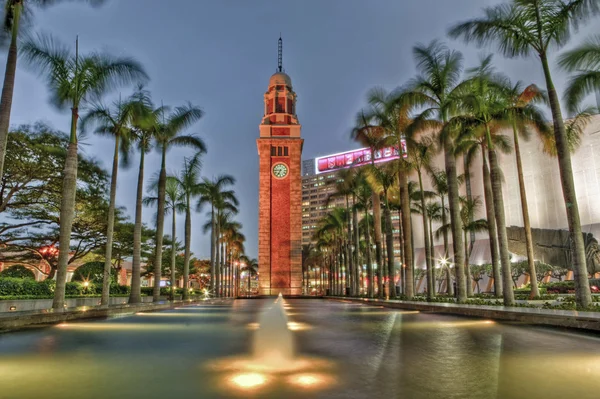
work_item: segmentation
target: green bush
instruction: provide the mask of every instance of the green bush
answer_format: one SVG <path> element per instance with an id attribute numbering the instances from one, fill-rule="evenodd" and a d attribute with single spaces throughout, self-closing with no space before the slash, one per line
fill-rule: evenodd
<path id="1" fill-rule="evenodd" d="M 16 265 L 9 267 L 1 272 L 0 273 L 0 278 L 9 278 L 30 279 L 35 279 L 35 274 L 31 270 L 26 267 L 22 265 Z"/>
<path id="2" fill-rule="evenodd" d="M 78 267 L 74 272 L 71 281 L 81 282 L 88 281 L 97 285 L 102 286 L 104 270 L 104 262 L 95 261 L 93 262 L 88 262 Z M 118 282 L 118 274 L 117 270 L 113 269 L 111 275 L 111 283 Z"/>
<path id="3" fill-rule="evenodd" d="M 52 296 L 54 292 L 55 282 L 52 280 L 47 280 L 40 282 L 29 279 L 7 278 L 0 278 L 0 296 L 26 295 L 46 297 L 48 296 Z"/>

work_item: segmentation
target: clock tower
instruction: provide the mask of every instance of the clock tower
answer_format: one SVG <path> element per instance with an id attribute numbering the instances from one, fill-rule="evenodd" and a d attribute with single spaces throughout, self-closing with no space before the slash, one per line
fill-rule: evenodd
<path id="1" fill-rule="evenodd" d="M 282 70 L 282 39 L 279 38 L 278 71 L 271 76 L 267 92 L 264 95 L 264 114 L 260 127 L 260 136 L 257 140 L 259 160 L 259 241 L 258 254 L 260 295 L 302 295 L 302 260 L 301 237 L 302 232 L 301 203 L 301 157 L 303 142 L 301 135 L 301 126 L 296 115 L 296 95 L 292 88 L 291 78 Z"/>

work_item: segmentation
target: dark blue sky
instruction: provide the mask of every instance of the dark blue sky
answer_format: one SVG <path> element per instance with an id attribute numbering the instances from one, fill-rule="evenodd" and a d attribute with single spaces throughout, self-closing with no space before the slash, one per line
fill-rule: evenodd
<path id="1" fill-rule="evenodd" d="M 148 87 L 152 91 L 155 102 L 175 106 L 188 101 L 203 107 L 206 117 L 189 131 L 204 138 L 209 150 L 204 159 L 203 174 L 209 177 L 227 172 L 237 179 L 236 189 L 241 203 L 239 221 L 243 223 L 248 255 L 257 256 L 258 161 L 255 142 L 263 110 L 262 100 L 270 75 L 275 72 L 277 60 L 277 40 L 281 31 L 284 41 L 284 68 L 291 77 L 298 96 L 297 112 L 303 129 L 305 159 L 358 147 L 348 137 L 357 111 L 363 106 L 366 92 L 376 84 L 391 89 L 405 82 L 415 74 L 410 48 L 416 43 L 444 37 L 447 27 L 457 21 L 479 15 L 481 7 L 499 3 L 495 0 L 269 0 L 108 0 L 107 5 L 96 9 L 68 2 L 48 9 L 35 11 L 35 28 L 53 34 L 64 42 L 73 42 L 79 33 L 81 52 L 103 49 L 115 54 L 133 56 L 144 64 L 152 79 Z M 63 131 L 69 129 L 69 114 L 56 112 L 48 103 L 48 96 L 42 81 L 20 65 L 18 72 L 13 107 L 12 126 L 42 120 Z M 513 79 L 543 85 L 539 64 L 534 59 L 511 61 L 496 57 L 496 65 Z M 133 218 L 137 157 L 129 170 L 120 170 L 117 203 L 127 208 Z M 109 139 L 87 136 L 81 151 L 99 158 L 108 169 L 112 155 L 112 143 Z M 194 216 L 193 250 L 197 257 L 209 256 L 209 241 L 199 228 L 207 219 L 203 212 Z M 462 43 L 447 40 L 450 45 L 464 52 L 467 66 L 477 64 L 479 49 L 465 47 Z M 168 166 L 171 171 L 177 171 L 190 151 L 177 149 L 168 154 Z M 600 24 L 596 18 L 571 43 L 600 30 Z M 158 170 L 158 157 L 154 152 L 146 164 L 148 177 Z M 556 84 L 560 90 L 564 84 L 564 75 L 556 71 Z M 153 211 L 146 208 L 144 219 L 150 224 Z M 128 95 L 131 91 L 125 88 L 122 95 Z"/>

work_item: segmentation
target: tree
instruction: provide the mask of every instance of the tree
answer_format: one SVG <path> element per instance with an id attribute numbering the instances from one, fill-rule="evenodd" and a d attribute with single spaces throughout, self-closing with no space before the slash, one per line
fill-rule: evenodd
<path id="1" fill-rule="evenodd" d="M 167 176 L 165 187 L 165 201 L 164 214 L 171 213 L 172 217 L 171 250 L 170 266 L 171 274 L 171 299 L 174 300 L 175 288 L 175 275 L 176 249 L 176 215 L 185 211 L 185 202 L 184 194 L 181 190 L 176 178 L 172 176 Z M 153 196 L 146 197 L 142 200 L 145 206 L 155 206 L 159 201 L 158 193 L 159 181 L 155 179 L 151 184 L 149 190 Z M 155 286 L 160 285 L 160 278 L 155 279 Z M 160 273 L 155 269 L 155 277 Z M 157 213 L 156 217 L 157 221 L 160 217 Z M 155 267 L 159 262 L 155 262 Z"/>
<path id="2" fill-rule="evenodd" d="M 7 165 L 0 190 L 0 196 L 4 199 L 2 217 L 0 224 L 0 250 L 12 261 L 18 261 L 36 269 L 49 278 L 54 278 L 58 265 L 58 249 L 54 247 L 59 241 L 60 236 L 61 184 L 61 173 L 55 166 L 64 163 L 66 155 L 64 148 L 69 139 L 64 134 L 47 130 L 41 125 L 33 128 L 24 128 L 9 135 Z M 107 202 L 106 189 L 108 180 L 107 173 L 96 162 L 80 154 L 78 162 L 77 191 L 74 218 L 71 234 L 71 245 L 68 249 L 68 264 L 76 262 L 105 245 Z"/>
<path id="3" fill-rule="evenodd" d="M 401 221 L 402 239 L 401 239 L 403 262 L 410 270 L 407 280 L 412 281 L 412 273 L 414 269 L 412 228 L 411 226 L 410 197 L 408 189 L 408 176 L 410 168 L 406 160 L 403 148 L 405 144 L 410 154 L 413 143 L 413 137 L 407 137 L 408 129 L 413 122 L 410 116 L 411 105 L 396 101 L 398 92 L 387 93 L 383 88 L 375 88 L 368 93 L 368 101 L 372 108 L 370 119 L 374 119 L 383 128 L 386 135 L 385 142 L 396 149 L 400 155 L 397 163 L 398 195 Z M 405 294 L 408 298 L 412 297 L 412 286 Z"/>
<path id="4" fill-rule="evenodd" d="M 409 154 L 409 160 L 413 169 L 417 172 L 419 186 L 420 200 L 420 204 L 422 212 L 423 228 L 423 234 L 425 250 L 427 281 L 427 294 L 429 299 L 435 296 L 433 254 L 431 248 L 430 234 L 426 209 L 425 196 L 422 173 L 430 166 L 435 149 L 435 143 L 432 137 L 425 136 L 418 142 L 414 144 Z"/>
<path id="5" fill-rule="evenodd" d="M 190 126 L 197 122 L 203 115 L 203 111 L 199 108 L 191 104 L 178 107 L 165 118 L 164 111 L 158 121 L 158 124 L 154 132 L 154 138 L 157 148 L 161 154 L 161 165 L 159 174 L 158 185 L 157 207 L 156 254 L 155 274 L 159 274 L 161 267 L 165 207 L 166 183 L 167 176 L 166 169 L 166 158 L 168 150 L 172 147 L 181 146 L 191 148 L 200 153 L 206 153 L 206 147 L 202 139 L 194 135 L 184 135 L 183 131 Z M 160 287 L 158 279 L 154 284 L 153 299 L 156 302 L 160 300 Z"/>
<path id="6" fill-rule="evenodd" d="M 143 205 L 144 181 L 145 154 L 151 151 L 155 129 L 158 124 L 158 118 L 164 112 L 162 107 L 154 109 L 149 93 L 140 86 L 137 91 L 132 97 L 135 97 L 135 110 L 132 116 L 131 125 L 131 138 L 135 142 L 140 153 L 136 194 L 136 202 L 134 226 L 133 241 L 132 271 L 131 288 L 129 303 L 141 303 L 141 268 L 143 225 L 142 221 Z"/>
<path id="7" fill-rule="evenodd" d="M 16 74 L 18 47 L 18 38 L 21 31 L 23 23 L 27 23 L 31 12 L 29 8 L 33 5 L 43 7 L 51 5 L 57 2 L 57 0 L 4 0 L 4 25 L 2 34 L 10 36 L 10 43 L 7 57 L 5 73 L 3 86 L 0 103 L 0 181 L 3 177 L 4 167 L 9 129 L 15 78 Z M 98 5 L 105 0 L 83 0 Z"/>
<path id="8" fill-rule="evenodd" d="M 229 175 L 221 175 L 211 180 L 204 177 L 199 186 L 199 198 L 197 204 L 197 210 L 200 211 L 204 205 L 210 204 L 211 208 L 210 215 L 210 222 L 207 228 L 204 229 L 205 234 L 209 229 L 211 232 L 211 283 L 210 290 L 216 293 L 219 283 L 217 279 L 219 270 L 217 270 L 218 256 L 218 239 L 219 235 L 218 216 L 222 211 L 237 211 L 238 201 L 233 190 L 226 190 L 227 187 L 235 184 L 235 179 Z"/>
<path id="9" fill-rule="evenodd" d="M 566 52 L 561 55 L 559 59 L 559 64 L 561 68 L 571 73 L 577 72 L 569 81 L 564 97 L 569 113 L 576 113 L 580 105 L 586 96 L 592 93 L 600 93 L 600 35 L 596 35 L 588 39 L 574 49 Z M 596 97 L 599 99 L 597 106 L 600 107 L 600 97 Z"/>
<path id="10" fill-rule="evenodd" d="M 22 265 L 17 264 L 9 267 L 0 272 L 0 278 L 9 278 L 30 279 L 35 279 L 35 274 L 28 268 Z"/>
<path id="11" fill-rule="evenodd" d="M 59 252 L 57 281 L 53 303 L 53 309 L 63 309 L 71 230 L 73 222 L 76 190 L 77 170 L 77 148 L 78 144 L 77 127 L 80 106 L 84 106 L 94 97 L 99 97 L 114 87 L 140 80 L 144 80 L 148 78 L 140 65 L 130 58 L 115 58 L 106 54 L 95 53 L 88 56 L 80 56 L 77 44 L 74 54 L 67 48 L 59 44 L 50 36 L 37 35 L 37 40 L 26 41 L 22 48 L 22 53 L 26 61 L 46 78 L 52 101 L 59 109 L 71 107 L 71 128 L 63 174 Z"/>
<path id="12" fill-rule="evenodd" d="M 98 261 L 91 261 L 83 264 L 75 269 L 71 280 L 78 282 L 88 282 L 94 285 L 99 285 L 103 284 L 104 278 L 104 262 Z M 111 269 L 109 276 L 109 284 L 118 281 L 118 275 L 116 269 Z"/>
<path id="13" fill-rule="evenodd" d="M 200 152 L 191 158 L 184 158 L 184 162 L 183 169 L 174 177 L 184 198 L 185 210 L 185 229 L 184 236 L 185 254 L 183 280 L 183 300 L 187 299 L 189 294 L 187 289 L 189 286 L 189 268 L 191 252 L 191 234 L 192 230 L 191 221 L 191 201 L 197 197 L 200 191 L 199 182 L 200 176 L 199 176 L 201 165 Z"/>
<path id="14" fill-rule="evenodd" d="M 107 244 L 106 246 L 104 272 L 105 280 L 102 285 L 101 305 L 105 306 L 109 305 L 110 283 L 109 285 L 111 266 L 113 244 L 112 246 L 115 218 L 116 196 L 117 183 L 119 164 L 119 154 L 122 154 L 122 164 L 127 166 L 130 146 L 130 122 L 134 114 L 136 102 L 135 100 L 123 102 L 120 100 L 114 102 L 112 108 L 101 104 L 96 104 L 91 107 L 81 121 L 81 130 L 84 132 L 89 125 L 96 125 L 95 134 L 108 135 L 114 138 L 115 145 L 114 149 L 109 198 L 109 206 L 107 218 Z"/>
<path id="15" fill-rule="evenodd" d="M 480 46 L 496 42 L 499 51 L 509 58 L 537 55 L 541 63 L 553 119 L 555 139 L 568 224 L 574 248 L 573 258 L 577 305 L 586 309 L 592 302 L 587 275 L 584 246 L 578 205 L 574 183 L 570 152 L 558 94 L 553 82 L 548 59 L 551 49 L 559 49 L 568 42 L 572 30 L 577 29 L 580 24 L 600 12 L 600 6 L 597 0 L 513 0 L 512 2 L 484 9 L 484 17 L 460 23 L 451 28 L 449 32 L 451 37 L 462 37 L 467 42 L 475 42 Z"/>
<path id="16" fill-rule="evenodd" d="M 372 124 L 379 122 L 375 117 L 367 115 L 363 110 L 357 116 L 356 121 L 356 125 L 351 132 L 351 138 L 365 146 L 369 147 L 370 151 L 371 164 L 374 168 L 375 162 L 375 152 L 385 147 L 389 144 L 389 140 L 385 134 L 385 129 L 382 125 Z M 374 226 L 374 237 L 376 254 L 375 259 L 379 271 L 383 266 L 382 240 L 381 217 L 381 200 L 379 194 L 376 190 L 372 190 L 372 202 Z M 375 119 L 370 121 L 368 118 Z M 381 281 L 382 275 L 378 281 Z M 379 294 L 381 296 L 381 289 Z"/>
<path id="17" fill-rule="evenodd" d="M 433 41 L 427 46 L 419 44 L 413 48 L 413 54 L 420 74 L 408 83 L 397 101 L 422 110 L 414 119 L 408 130 L 407 136 L 413 136 L 420 132 L 435 130 L 438 134 L 438 139 L 442 146 L 444 154 L 445 171 L 447 177 L 451 232 L 453 240 L 454 263 L 456 267 L 458 298 L 458 303 L 466 301 L 467 296 L 463 265 L 464 261 L 462 254 L 462 228 L 460 216 L 460 208 L 458 182 L 458 177 L 456 168 L 455 141 L 456 132 L 448 122 L 452 115 L 452 111 L 455 107 L 455 92 L 459 83 L 462 70 L 462 56 L 459 52 L 453 51 L 438 41 Z"/>

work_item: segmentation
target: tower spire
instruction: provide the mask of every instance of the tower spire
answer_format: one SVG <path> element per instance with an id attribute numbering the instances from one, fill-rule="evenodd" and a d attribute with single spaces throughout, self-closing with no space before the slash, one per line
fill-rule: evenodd
<path id="1" fill-rule="evenodd" d="M 280 37 L 278 41 L 278 72 L 282 72 L 282 45 L 283 47 L 281 34 L 280 32 Z"/>

